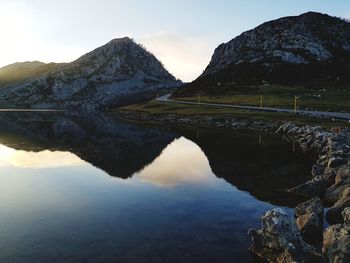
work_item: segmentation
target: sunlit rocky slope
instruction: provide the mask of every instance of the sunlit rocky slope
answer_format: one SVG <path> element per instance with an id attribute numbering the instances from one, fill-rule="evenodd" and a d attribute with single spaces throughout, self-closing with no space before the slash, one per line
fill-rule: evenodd
<path id="1" fill-rule="evenodd" d="M 8 65 L 0 68 L 0 88 L 3 88 L 7 86 L 11 86 L 17 84 L 17 85 L 30 80 L 36 78 L 40 76 L 57 70 L 65 66 L 65 63 L 48 63 L 48 64 L 38 61 L 28 61 L 26 62 L 19 62 Z"/>
<path id="2" fill-rule="evenodd" d="M 182 83 L 172 76 L 155 57 L 139 45 L 129 38 L 122 38 L 120 39 L 115 39 L 103 46 L 96 49 L 73 62 L 66 65 L 61 69 L 43 75 L 27 82 L 23 84 L 15 85 L 5 88 L 0 91 L 0 105 L 10 107 L 22 107 L 82 110 L 89 111 L 117 105 L 132 103 L 154 95 L 164 88 L 175 87 Z"/>

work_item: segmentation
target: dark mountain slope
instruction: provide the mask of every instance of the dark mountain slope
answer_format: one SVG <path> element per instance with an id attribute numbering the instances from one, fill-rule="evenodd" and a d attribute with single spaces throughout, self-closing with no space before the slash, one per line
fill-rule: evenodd
<path id="1" fill-rule="evenodd" d="M 350 83 L 350 23 L 344 20 L 315 12 L 309 12 L 299 16 L 287 17 L 265 23 L 252 30 L 245 32 L 228 42 L 219 46 L 215 51 L 210 63 L 200 77 L 178 93 L 192 93 L 210 88 L 217 89 L 224 84 L 237 85 L 254 85 L 269 84 L 301 85 L 310 86 L 346 84 Z"/>

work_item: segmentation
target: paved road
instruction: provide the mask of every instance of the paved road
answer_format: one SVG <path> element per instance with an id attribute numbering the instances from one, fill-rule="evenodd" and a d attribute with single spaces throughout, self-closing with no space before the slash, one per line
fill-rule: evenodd
<path id="1" fill-rule="evenodd" d="M 179 101 L 177 100 L 175 101 L 168 98 L 172 95 L 168 94 L 161 97 L 157 98 L 158 101 L 173 103 L 179 104 L 196 105 L 201 105 L 213 107 L 228 108 L 243 109 L 256 111 L 269 112 L 274 112 L 293 113 L 312 117 L 332 119 L 340 120 L 344 120 L 350 122 L 350 113 L 332 112 L 317 111 L 301 110 L 297 110 L 296 112 L 292 109 L 281 108 L 263 107 L 263 108 L 252 106 L 233 105 L 229 104 L 206 103 L 202 103 L 183 101 Z"/>

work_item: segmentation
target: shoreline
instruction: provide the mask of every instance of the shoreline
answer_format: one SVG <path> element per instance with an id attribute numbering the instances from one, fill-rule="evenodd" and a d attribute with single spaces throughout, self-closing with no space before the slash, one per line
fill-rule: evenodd
<path id="1" fill-rule="evenodd" d="M 113 111 L 112 114 L 122 119 L 132 121 L 136 121 L 156 123 L 161 123 L 181 125 L 197 125 L 201 127 L 212 128 L 239 129 L 247 129 L 269 133 L 276 131 L 284 122 L 282 121 L 275 121 L 257 120 L 245 118 L 236 118 L 229 115 L 217 115 L 217 116 L 210 114 L 199 114 L 188 115 L 173 113 L 167 113 L 153 114 L 144 112 L 136 111 L 130 111 L 123 110 L 119 111 Z"/>
<path id="2" fill-rule="evenodd" d="M 144 112 L 120 110 L 112 113 L 116 116 L 124 120 L 183 125 L 197 125 L 202 127 L 236 129 L 245 129 L 280 134 L 300 147 L 304 151 L 313 151 L 319 155 L 318 159 L 311 169 L 312 179 L 302 184 L 289 189 L 288 191 L 311 199 L 295 207 L 295 218 L 290 218 L 283 210 L 278 208 L 268 211 L 262 217 L 262 229 L 258 230 L 252 229 L 248 233 L 252 238 L 251 252 L 260 257 L 272 262 L 348 262 L 350 255 L 350 226 L 350 128 L 326 129 L 320 126 L 310 125 L 296 125 L 290 122 L 275 120 L 260 120 L 237 118 L 227 115 L 218 116 L 208 115 L 185 115 L 173 113 L 167 113 L 153 114 Z M 324 213 L 330 227 L 324 228 Z M 322 247 L 322 254 L 317 252 L 316 247 Z M 324 209 L 330 206 L 329 210 Z"/>

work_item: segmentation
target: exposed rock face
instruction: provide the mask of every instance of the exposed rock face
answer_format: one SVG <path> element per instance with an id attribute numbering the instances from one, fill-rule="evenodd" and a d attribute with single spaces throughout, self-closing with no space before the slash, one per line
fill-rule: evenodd
<path id="1" fill-rule="evenodd" d="M 327 211 L 326 215 L 327 221 L 331 223 L 332 224 L 341 223 L 343 220 L 342 216 L 341 216 L 343 211 L 346 207 L 350 207 L 350 189 L 348 188 L 343 194 L 337 202 Z"/>
<path id="2" fill-rule="evenodd" d="M 316 197 L 299 205 L 295 208 L 295 212 L 296 222 L 303 236 L 304 240 L 312 244 L 316 244 L 320 243 L 323 231 L 323 212 L 324 208 L 320 198 Z"/>
<path id="3" fill-rule="evenodd" d="M 341 223 L 343 219 L 341 214 L 344 208 L 350 206 L 350 165 L 342 165 L 338 170 L 335 179 L 335 183 L 326 190 L 325 197 L 326 200 L 333 205 L 328 211 L 326 215 L 327 220 L 331 223 L 335 224 L 337 223 Z"/>
<path id="4" fill-rule="evenodd" d="M 252 237 L 253 243 L 250 249 L 255 254 L 271 262 L 322 262 L 321 256 L 316 253 L 313 248 L 302 240 L 300 232 L 295 223 L 283 210 L 279 208 L 268 211 L 262 218 L 262 230 L 250 230 L 248 234 Z"/>
<path id="5" fill-rule="evenodd" d="M 216 49 L 208 66 L 202 75 L 185 89 L 178 92 L 180 96 L 184 93 L 188 93 L 207 88 L 211 86 L 218 90 L 225 83 L 243 85 L 252 84 L 256 85 L 269 83 L 286 84 L 317 84 L 327 82 L 350 83 L 349 71 L 350 43 L 350 23 L 338 18 L 314 12 L 309 12 L 299 16 L 287 17 L 264 23 L 256 28 L 241 34 L 227 43 L 222 44 Z"/>
<path id="6" fill-rule="evenodd" d="M 127 38 L 113 40 L 105 45 L 81 57 L 75 61 L 67 65 L 62 69 L 51 73 L 24 84 L 8 88 L 0 93 L 0 104 L 12 106 L 43 108 L 67 108 L 91 110 L 112 105 L 118 105 L 132 103 L 148 96 L 154 96 L 161 88 L 178 86 L 180 82 L 167 72 L 159 61 L 151 54 L 132 40 Z"/>
<path id="7" fill-rule="evenodd" d="M 340 19 L 317 13 L 310 12 L 300 16 L 292 17 L 286 17 L 265 23 L 254 29 L 246 32 L 237 37 L 226 44 L 220 45 L 216 50 L 209 65 L 203 75 L 207 75 L 215 73 L 227 67 L 233 63 L 237 65 L 246 62 L 252 63 L 268 61 L 284 62 L 290 64 L 306 64 L 323 61 L 330 61 L 338 56 L 337 52 L 344 52 L 346 53 L 350 51 L 350 24 Z"/>
<path id="8" fill-rule="evenodd" d="M 326 258 L 327 262 L 336 263 L 341 263 L 350 262 L 350 206 L 343 211 L 344 224 L 339 224 L 331 226 L 325 230 L 324 235 L 323 253 L 325 258 Z"/>

